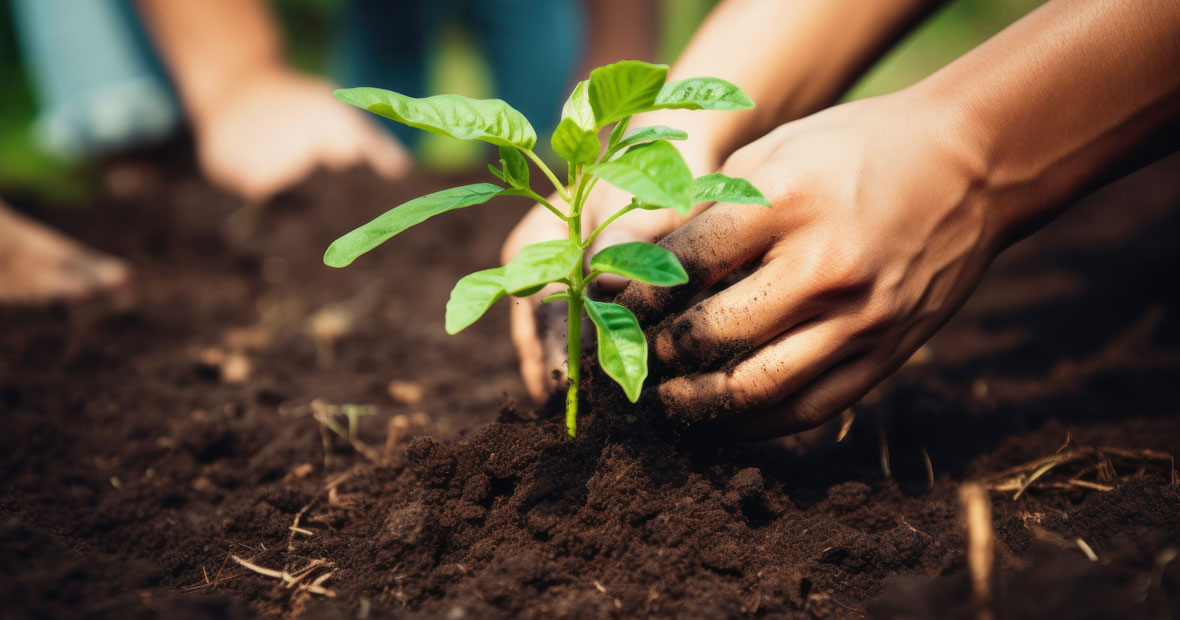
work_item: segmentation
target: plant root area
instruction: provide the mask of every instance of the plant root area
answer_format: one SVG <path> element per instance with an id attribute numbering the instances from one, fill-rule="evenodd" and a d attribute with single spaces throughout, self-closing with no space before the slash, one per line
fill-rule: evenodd
<path id="1" fill-rule="evenodd" d="M 1172 618 L 1180 615 L 1180 499 L 1173 461 L 1180 447 L 1180 159 L 1173 157 L 1088 197 L 1066 216 L 1002 256 L 964 310 L 896 374 L 829 426 L 785 440 L 730 446 L 678 434 L 651 405 L 627 406 L 610 383 L 591 376 L 584 433 L 571 442 L 551 407 L 533 408 L 519 383 L 504 303 L 459 337 L 445 335 L 442 308 L 458 277 L 497 264 L 499 242 L 529 205 L 512 199 L 441 216 L 340 271 L 321 265 L 320 254 L 332 239 L 399 202 L 464 180 L 423 176 L 392 185 L 362 171 L 322 174 L 265 205 L 244 205 L 195 178 L 187 162 L 122 162 L 104 171 L 93 207 L 79 212 L 16 199 L 18 206 L 136 267 L 130 289 L 82 303 L 0 311 L 0 618 L 115 618 Z M 982 484 L 992 520 L 966 525 L 959 497 L 966 483 Z M 968 538 L 991 541 L 968 555 Z"/>

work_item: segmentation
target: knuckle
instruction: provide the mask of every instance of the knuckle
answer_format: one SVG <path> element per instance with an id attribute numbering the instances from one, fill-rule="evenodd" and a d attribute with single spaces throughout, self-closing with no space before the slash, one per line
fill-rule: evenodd
<path id="1" fill-rule="evenodd" d="M 883 331 L 892 325 L 895 313 L 893 305 L 888 299 L 870 299 L 864 306 L 860 313 L 860 326 L 862 331 L 872 333 Z"/>
<path id="2" fill-rule="evenodd" d="M 751 144 L 739 148 L 727 157 L 722 167 L 725 174 L 730 175 L 738 175 L 749 172 L 754 166 L 758 150 Z"/>
<path id="3" fill-rule="evenodd" d="M 865 282 L 865 268 L 855 249 L 837 246 L 825 251 L 814 260 L 811 270 L 813 282 L 822 292 L 834 294 L 850 291 L 862 287 Z"/>
<path id="4" fill-rule="evenodd" d="M 698 323 L 688 319 L 682 318 L 675 321 L 667 331 L 667 341 L 671 346 L 671 351 L 674 357 L 679 358 L 686 362 L 696 361 L 688 358 L 696 358 L 703 349 L 702 330 Z"/>
<path id="5" fill-rule="evenodd" d="M 726 394 L 736 409 L 747 409 L 754 403 L 752 386 L 743 378 L 733 374 L 724 374 L 721 380 L 721 391 Z"/>
<path id="6" fill-rule="evenodd" d="M 691 367 L 704 370 L 715 368 L 727 353 L 733 353 L 724 346 L 720 335 L 701 313 L 690 310 L 688 315 L 675 320 L 664 332 L 660 340 L 665 343 L 666 361 L 675 361 L 676 365 L 687 368 Z"/>
<path id="7" fill-rule="evenodd" d="M 817 426 L 825 421 L 829 416 L 828 409 L 821 403 L 813 399 L 801 399 L 791 404 L 786 414 L 796 423 L 805 427 L 812 427 Z"/>
<path id="8" fill-rule="evenodd" d="M 722 388 L 732 401 L 734 407 L 743 410 L 767 406 L 774 401 L 774 379 L 769 372 L 764 369 L 760 370 L 748 375 L 744 374 L 728 373 L 723 375 Z"/>

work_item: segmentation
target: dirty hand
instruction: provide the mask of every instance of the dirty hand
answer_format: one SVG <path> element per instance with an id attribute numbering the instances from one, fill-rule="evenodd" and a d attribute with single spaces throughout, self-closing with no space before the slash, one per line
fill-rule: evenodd
<path id="1" fill-rule="evenodd" d="M 193 123 L 200 166 L 212 181 L 253 200 L 262 200 L 298 182 L 320 166 L 337 169 L 366 163 L 383 176 L 398 178 L 410 170 L 410 156 L 396 140 L 356 110 L 332 98 L 332 85 L 323 80 L 282 68 L 255 72 L 226 89 L 206 109 L 193 109 Z"/>
<path id="2" fill-rule="evenodd" d="M 633 282 L 615 301 L 631 308 L 643 324 L 661 323 L 649 336 L 654 364 L 663 365 L 658 393 L 671 415 L 690 423 L 716 420 L 716 431 L 738 438 L 772 437 L 813 427 L 842 411 L 900 365 L 961 306 L 1002 244 L 993 217 L 953 134 L 940 119 L 940 111 L 897 95 L 849 103 L 783 126 L 730 156 L 722 172 L 751 180 L 772 202 L 773 208 L 719 203 L 664 239 L 660 244 L 676 253 L 693 280 L 671 291 Z M 729 287 L 689 307 L 695 295 L 727 276 L 736 280 Z"/>

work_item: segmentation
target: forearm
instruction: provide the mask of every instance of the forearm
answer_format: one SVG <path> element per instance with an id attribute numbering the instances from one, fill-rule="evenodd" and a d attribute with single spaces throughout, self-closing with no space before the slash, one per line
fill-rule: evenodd
<path id="1" fill-rule="evenodd" d="M 882 3 L 854 0 L 727 0 L 710 14 L 673 67 L 669 79 L 703 76 L 720 77 L 741 86 L 757 104 L 753 110 L 722 115 L 706 115 L 678 112 L 662 113 L 660 122 L 688 130 L 694 146 L 722 157 L 780 124 L 815 112 L 834 103 L 878 57 L 942 0 L 890 0 Z"/>
<path id="2" fill-rule="evenodd" d="M 1176 124 L 1180 114 L 1180 5 L 1173 0 L 1138 0 L 1134 2 L 1110 2 L 1103 0 L 1056 0 L 1045 5 L 910 90 L 920 99 L 932 101 L 953 118 L 951 134 L 990 210 L 992 223 L 1003 243 L 1010 243 L 1049 219 L 1082 194 L 1125 170 L 1127 164 L 1149 153 L 1176 146 Z"/>
<path id="3" fill-rule="evenodd" d="M 264 0 L 205 0 L 193 1 L 161 0 L 137 0 L 144 20 L 173 77 L 185 106 L 193 115 L 199 115 L 225 95 L 231 85 L 256 71 L 280 67 L 283 63 L 281 38 Z"/>

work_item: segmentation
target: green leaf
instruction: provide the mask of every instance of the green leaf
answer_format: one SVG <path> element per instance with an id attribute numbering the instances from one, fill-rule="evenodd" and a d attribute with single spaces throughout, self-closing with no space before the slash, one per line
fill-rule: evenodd
<path id="1" fill-rule="evenodd" d="M 619 121 L 612 130 L 609 136 L 607 145 L 608 149 L 613 150 L 622 138 L 632 118 L 631 116 L 627 116 Z"/>
<path id="2" fill-rule="evenodd" d="M 751 109 L 754 105 L 753 100 L 737 86 L 722 79 L 707 77 L 701 77 L 673 81 L 664 85 L 655 100 L 653 108 L 660 109 L 722 110 L 727 111 Z"/>
<path id="3" fill-rule="evenodd" d="M 469 274 L 458 281 L 452 291 L 446 306 L 445 327 L 447 333 L 454 335 L 479 319 L 492 305 L 506 294 L 503 285 L 505 267 L 498 267 Z"/>
<path id="4" fill-rule="evenodd" d="M 490 173 L 498 179 L 505 183 L 509 182 L 503 171 L 496 167 L 492 164 L 490 162 L 487 166 Z"/>
<path id="5" fill-rule="evenodd" d="M 457 95 L 447 94 L 418 99 L 382 89 L 362 87 L 337 90 L 334 94 L 337 99 L 412 127 L 455 138 L 480 140 L 500 146 L 513 146 L 530 150 L 536 143 L 536 131 L 521 113 L 499 99 L 473 99 Z"/>
<path id="6" fill-rule="evenodd" d="M 519 290 L 517 290 L 511 293 L 514 297 L 528 297 L 538 292 L 543 288 L 545 284 L 539 284 L 534 286 Z"/>
<path id="7" fill-rule="evenodd" d="M 503 169 L 505 182 L 517 188 L 529 188 L 529 171 L 528 164 L 524 157 L 517 148 L 500 146 L 499 151 L 501 164 Z"/>
<path id="8" fill-rule="evenodd" d="M 358 257 L 368 252 L 395 235 L 436 215 L 455 209 L 484 203 L 502 192 L 503 188 L 488 182 L 447 189 L 414 199 L 392 209 L 334 241 L 326 251 L 323 260 L 326 265 L 339 268 L 349 265 Z"/>
<path id="9" fill-rule="evenodd" d="M 514 295 L 535 287 L 565 278 L 578 265 L 581 252 L 580 244 L 569 240 L 554 240 L 532 244 L 524 247 L 505 265 L 504 288 L 507 293 Z"/>
<path id="10" fill-rule="evenodd" d="M 677 150 L 668 141 L 658 140 L 650 143 L 633 146 L 617 159 L 600 163 L 590 168 L 590 172 L 613 185 L 631 193 L 643 203 L 654 206 L 672 208 L 685 216 L 690 212 L 692 204 L 689 194 L 693 175 Z"/>
<path id="11" fill-rule="evenodd" d="M 621 305 L 584 299 L 587 312 L 597 328 L 598 354 L 601 366 L 623 389 L 628 399 L 632 402 L 637 401 L 648 373 L 648 349 L 646 340 L 635 316 L 627 309 Z"/>
<path id="12" fill-rule="evenodd" d="M 589 269 L 622 276 L 659 286 L 673 286 L 688 283 L 688 276 L 678 259 L 672 252 L 659 246 L 642 242 L 629 242 L 610 246 L 597 253 L 591 260 Z"/>
<path id="13" fill-rule="evenodd" d="M 602 127 L 632 114 L 650 110 L 666 79 L 668 66 L 652 64 L 640 61 L 626 60 L 594 69 L 590 75 L 588 91 L 590 105 L 593 111 L 597 127 Z"/>
<path id="14" fill-rule="evenodd" d="M 562 119 L 551 138 L 551 146 L 556 154 L 573 165 L 591 163 L 596 160 L 601 150 L 601 143 L 596 131 L 581 128 L 571 119 Z"/>
<path id="15" fill-rule="evenodd" d="M 589 80 L 583 80 L 578 83 L 563 107 L 561 120 L 570 119 L 580 128 L 588 130 L 595 130 L 595 122 L 594 113 L 589 101 Z"/>
<path id="16" fill-rule="evenodd" d="M 714 173 L 694 179 L 690 192 L 693 203 L 712 202 L 725 202 L 747 204 L 755 204 L 770 207 L 770 202 L 755 186 L 746 179 L 731 177 L 718 173 Z"/>
<path id="17" fill-rule="evenodd" d="M 612 154 L 632 145 L 659 140 L 684 140 L 689 137 L 686 131 L 660 125 L 640 128 L 628 134 L 624 137 L 615 145 L 610 149 Z"/>

